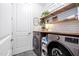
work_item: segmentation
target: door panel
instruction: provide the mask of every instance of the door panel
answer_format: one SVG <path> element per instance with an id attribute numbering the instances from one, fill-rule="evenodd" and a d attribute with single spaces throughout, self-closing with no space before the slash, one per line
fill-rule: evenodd
<path id="1" fill-rule="evenodd" d="M 14 4 L 13 7 L 13 39 L 14 39 L 12 43 L 13 45 L 13 55 L 16 54 L 29 50 L 33 49 L 32 48 L 32 33 L 31 29 L 32 31 L 31 26 L 33 26 L 29 24 L 31 24 L 30 15 L 30 10 L 27 6 L 26 4 L 21 4 L 17 3 L 19 4 Z M 28 15 L 28 16 L 27 17 L 27 15 Z M 30 33 L 30 34 L 29 35 L 29 33 Z"/>
<path id="2" fill-rule="evenodd" d="M 26 10 L 25 5 L 19 4 L 16 6 L 17 11 L 16 9 L 16 15 L 17 13 L 16 17 L 17 15 L 16 26 L 16 31 L 19 32 L 27 32 L 28 30 L 27 31 L 28 27 L 27 29 L 28 25 L 28 21 L 27 23 L 28 20 L 26 19 L 27 15 L 26 17 L 26 12 L 25 8 Z"/>

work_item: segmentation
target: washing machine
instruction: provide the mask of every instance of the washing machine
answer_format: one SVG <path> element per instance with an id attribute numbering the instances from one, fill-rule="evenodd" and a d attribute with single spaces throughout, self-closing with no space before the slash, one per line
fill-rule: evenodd
<path id="1" fill-rule="evenodd" d="M 37 56 L 41 56 L 41 33 L 37 32 L 33 32 L 33 51 L 35 52 Z"/>
<path id="2" fill-rule="evenodd" d="M 41 39 L 44 41 L 41 41 L 45 43 L 42 44 L 42 55 L 55 56 L 79 56 L 79 37 L 71 36 L 64 35 L 60 35 L 48 34 L 48 36 L 46 37 L 48 37 L 48 41 L 47 42 L 43 40 L 47 38 L 45 38 Z"/>

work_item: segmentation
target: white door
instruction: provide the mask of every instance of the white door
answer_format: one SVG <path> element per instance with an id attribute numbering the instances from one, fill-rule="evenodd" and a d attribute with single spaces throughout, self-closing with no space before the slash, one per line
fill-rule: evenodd
<path id="1" fill-rule="evenodd" d="M 13 33 L 13 37 L 12 35 L 13 42 L 12 40 L 13 50 L 13 55 L 16 54 L 29 50 L 33 49 L 32 48 L 32 27 L 31 14 L 30 9 L 28 5 L 29 4 L 21 4 L 17 3 L 19 4 L 13 4 L 13 18 L 12 25 L 13 23 L 12 27 L 13 31 L 12 29 Z"/>

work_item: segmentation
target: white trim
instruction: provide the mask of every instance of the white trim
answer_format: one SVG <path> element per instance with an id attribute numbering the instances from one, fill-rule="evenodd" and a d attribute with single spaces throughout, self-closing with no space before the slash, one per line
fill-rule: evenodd
<path id="1" fill-rule="evenodd" d="M 11 38 L 11 35 L 7 34 L 9 35 L 7 35 L 2 38 L 1 37 L 0 44 L 1 44 L 5 42 L 10 36 Z M 5 40 L 5 38 L 6 38 L 6 39 Z"/>
<path id="2" fill-rule="evenodd" d="M 0 56 L 11 56 L 11 45 L 10 47 L 11 43 L 10 45 L 11 35 L 8 35 L 6 36 L 2 39 L 0 41 Z"/>
<path id="3" fill-rule="evenodd" d="M 10 50 L 8 50 L 7 56 L 12 56 L 11 52 L 11 48 Z"/>
<path id="4" fill-rule="evenodd" d="M 27 51 L 29 51 L 29 48 L 28 50 L 27 47 L 22 47 L 20 48 L 16 48 L 16 51 L 12 51 L 15 52 L 11 54 L 14 55 Z M 31 50 L 33 50 L 33 48 L 30 49 Z"/>

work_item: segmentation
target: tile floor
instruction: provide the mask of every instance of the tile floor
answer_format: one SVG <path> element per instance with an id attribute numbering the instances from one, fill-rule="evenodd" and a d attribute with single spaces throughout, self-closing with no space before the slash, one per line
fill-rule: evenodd
<path id="1" fill-rule="evenodd" d="M 38 56 L 32 51 L 34 50 L 30 50 L 28 51 L 27 51 L 14 55 L 15 56 Z"/>

